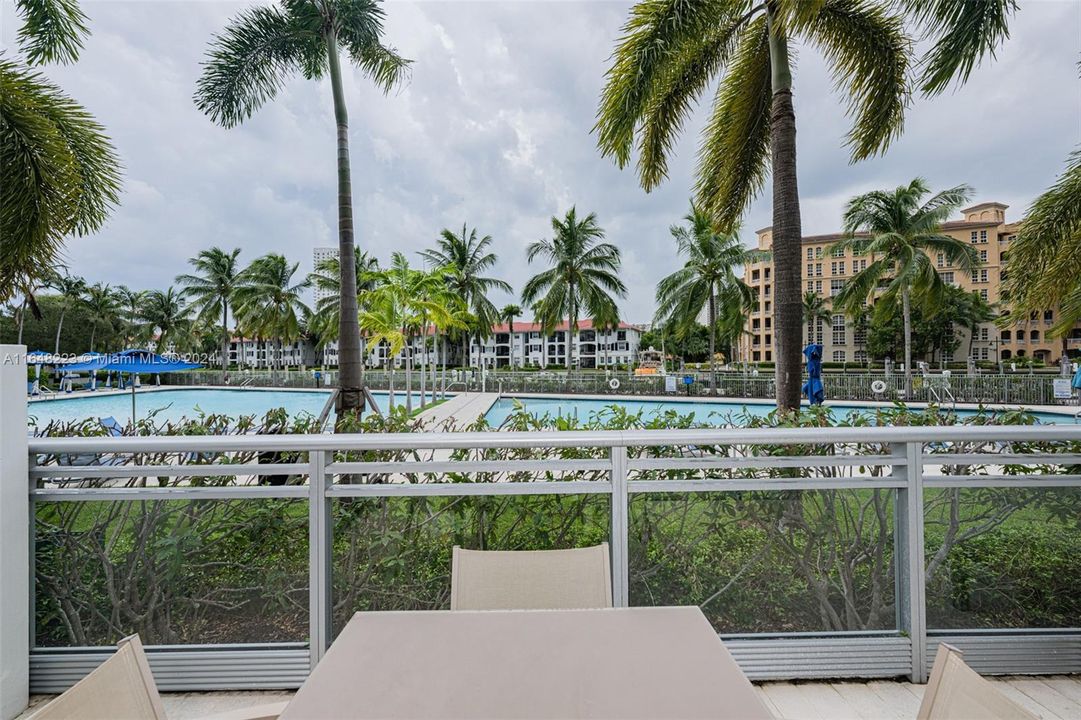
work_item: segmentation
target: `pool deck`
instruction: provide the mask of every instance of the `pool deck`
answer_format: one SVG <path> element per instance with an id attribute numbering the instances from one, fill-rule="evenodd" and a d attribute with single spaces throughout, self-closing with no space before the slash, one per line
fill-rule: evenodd
<path id="1" fill-rule="evenodd" d="M 755 684 L 756 691 L 775 717 L 787 720 L 911 720 L 915 718 L 926 686 L 888 680 L 867 682 L 849 681 L 827 682 L 771 682 Z M 1004 694 L 1042 720 L 1075 719 L 1081 717 L 1081 676 L 1012 676 L 989 678 Z M 162 693 L 162 700 L 169 720 L 195 720 L 211 714 L 233 711 L 270 703 L 286 701 L 293 696 L 291 691 L 248 692 Z M 31 696 L 31 706 L 16 719 L 25 720 L 54 696 Z"/>
<path id="2" fill-rule="evenodd" d="M 459 392 L 445 402 L 426 410 L 418 415 L 418 419 L 424 421 L 429 427 L 425 429 L 432 432 L 445 432 L 451 423 L 458 428 L 471 425 L 484 416 L 501 396 L 496 393 Z"/>

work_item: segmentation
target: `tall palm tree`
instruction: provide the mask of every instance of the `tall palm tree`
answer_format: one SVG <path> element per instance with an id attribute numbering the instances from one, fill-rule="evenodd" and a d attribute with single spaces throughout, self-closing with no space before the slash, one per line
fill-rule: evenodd
<path id="1" fill-rule="evenodd" d="M 221 317 L 220 347 L 222 370 L 227 372 L 229 365 L 229 353 L 230 335 L 228 323 L 229 311 L 236 289 L 240 271 L 237 260 L 241 250 L 237 248 L 229 252 L 217 247 L 201 251 L 187 262 L 195 268 L 195 274 L 181 274 L 176 277 L 176 282 L 185 287 L 184 297 L 191 302 L 201 321 L 207 323 L 213 316 Z"/>
<path id="2" fill-rule="evenodd" d="M 318 262 L 314 270 L 308 277 L 310 284 L 318 291 L 324 293 L 323 297 L 317 301 L 312 318 L 312 328 L 318 336 L 321 346 L 338 339 L 340 327 L 340 307 L 341 265 L 338 257 L 328 257 Z M 354 247 L 354 256 L 355 280 L 358 296 L 373 288 L 379 271 L 378 259 Z"/>
<path id="3" fill-rule="evenodd" d="M 95 351 L 95 342 L 99 326 L 113 330 L 121 308 L 117 296 L 109 285 L 98 282 L 87 288 L 83 303 L 92 327 L 89 351 Z"/>
<path id="4" fill-rule="evenodd" d="M 522 315 L 521 307 L 515 304 L 507 304 L 500 309 L 498 313 L 498 319 L 502 322 L 506 322 L 508 326 L 509 340 L 510 347 L 509 354 L 509 365 L 513 370 L 514 366 L 514 320 Z"/>
<path id="5" fill-rule="evenodd" d="M 337 161 L 340 280 L 339 357 L 339 415 L 364 408 L 361 344 L 355 281 L 354 233 L 348 136 L 348 115 L 341 76 L 340 55 L 343 49 L 354 64 L 386 93 L 404 76 L 410 62 L 381 43 L 384 14 L 380 6 L 372 0 L 281 0 L 277 6 L 260 6 L 241 12 L 211 43 L 195 95 L 196 105 L 216 123 L 231 128 L 251 116 L 264 102 L 274 98 L 289 76 L 299 73 L 309 80 L 329 75 L 337 133 Z"/>
<path id="6" fill-rule="evenodd" d="M 490 249 L 493 239 L 489 234 L 478 239 L 476 229 L 469 230 L 464 223 L 459 235 L 445 228 L 441 232 L 436 248 L 424 251 L 420 254 L 432 268 L 442 270 L 448 288 L 463 298 L 475 319 L 474 334 L 478 342 L 490 335 L 491 328 L 498 320 L 498 310 L 487 294 L 493 290 L 512 291 L 511 286 L 503 280 L 483 275 L 496 265 L 498 258 Z M 464 338 L 463 359 L 468 356 L 469 338 L 467 334 Z"/>
<path id="7" fill-rule="evenodd" d="M 669 230 L 676 241 L 678 254 L 686 259 L 684 267 L 660 280 L 656 290 L 657 309 L 654 322 L 664 325 L 671 325 L 678 335 L 684 335 L 695 326 L 702 313 L 706 309 L 709 332 L 710 386 L 711 392 L 716 388 L 716 344 L 719 307 L 726 307 L 733 304 L 747 312 L 755 300 L 754 291 L 735 274 L 737 268 L 759 259 L 763 253 L 745 247 L 735 232 L 721 232 L 713 217 L 692 203 L 690 211 L 684 218 L 686 226 L 673 225 Z"/>
<path id="8" fill-rule="evenodd" d="M 157 333 L 156 352 L 161 352 L 169 347 L 172 342 L 182 340 L 190 330 L 192 323 L 189 310 L 181 293 L 171 287 L 164 291 L 158 290 L 149 291 L 146 295 L 144 304 L 139 313 L 139 318 L 148 324 L 151 335 Z"/>
<path id="9" fill-rule="evenodd" d="M 258 258 L 240 273 L 235 293 L 234 310 L 241 326 L 259 338 L 274 339 L 276 346 L 276 358 L 272 364 L 284 367 L 283 344 L 295 342 L 301 336 L 301 318 L 310 311 L 300 296 L 309 285 L 307 278 L 296 284 L 293 280 L 300 263 L 289 264 L 283 255 L 271 253 Z"/>
<path id="10" fill-rule="evenodd" d="M 4 240 L 0 258 L 0 302 L 13 297 L 23 279 L 43 280 L 49 277 L 69 235 L 87 235 L 99 229 L 118 200 L 120 185 L 120 162 L 102 126 L 73 99 L 31 67 L 53 62 L 75 63 L 87 32 L 86 19 L 75 0 L 15 0 L 14 9 L 21 22 L 15 34 L 21 55 L 19 61 L 0 57 L 0 186 L 5 196 L 0 206 L 0 237 Z"/>
<path id="11" fill-rule="evenodd" d="M 834 306 L 853 314 L 870 298 L 878 294 L 881 307 L 895 307 L 900 296 L 904 326 L 905 395 L 910 399 L 912 391 L 911 302 L 916 299 L 930 309 L 943 296 L 945 285 L 928 253 L 942 253 L 951 264 L 963 272 L 972 272 L 979 264 L 978 253 L 967 243 L 943 234 L 941 225 L 968 200 L 972 189 L 963 185 L 939 192 L 923 203 L 923 198 L 930 191 L 923 179 L 917 178 L 910 183 L 889 191 L 872 191 L 849 200 L 844 213 L 843 228 L 847 236 L 833 245 L 834 249 L 851 249 L 858 254 L 870 254 L 871 263 L 847 281 L 834 300 Z"/>
<path id="12" fill-rule="evenodd" d="M 578 320 L 583 311 L 589 318 L 613 310 L 616 304 L 615 299 L 624 297 L 627 289 L 618 276 L 621 260 L 620 250 L 611 243 L 601 242 L 606 232 L 598 225 L 595 212 L 579 219 L 573 206 L 563 218 L 551 217 L 553 237 L 532 242 L 527 249 L 527 259 L 530 264 L 537 258 L 545 258 L 551 266 L 531 278 L 522 290 L 522 301 L 529 305 L 533 305 L 546 332 L 550 332 L 565 316 L 568 323 L 567 348 L 567 366 L 570 371 L 576 365 L 573 350 L 578 330 Z"/>
<path id="13" fill-rule="evenodd" d="M 715 0 L 697 3 L 641 1 L 633 7 L 615 51 L 600 102 L 595 127 L 601 152 L 626 167 L 637 147 L 640 184 L 649 192 L 667 176 L 668 157 L 683 126 L 716 76 L 722 75 L 699 145 L 695 187 L 698 202 L 726 231 L 738 226 L 740 218 L 770 175 L 773 189 L 774 318 L 777 400 L 780 409 L 799 409 L 801 379 L 801 222 L 796 170 L 795 118 L 789 45 L 796 42 L 820 48 L 848 100 L 854 123 L 847 140 L 854 162 L 881 153 L 901 130 L 909 92 L 910 43 L 899 19 L 881 2 L 850 0 Z"/>
<path id="14" fill-rule="evenodd" d="M 58 303 L 60 311 L 55 339 L 54 353 L 59 355 L 61 335 L 66 314 L 81 303 L 87 288 L 85 280 L 79 277 L 68 274 L 64 274 L 54 278 L 49 285 L 58 292 Z"/>

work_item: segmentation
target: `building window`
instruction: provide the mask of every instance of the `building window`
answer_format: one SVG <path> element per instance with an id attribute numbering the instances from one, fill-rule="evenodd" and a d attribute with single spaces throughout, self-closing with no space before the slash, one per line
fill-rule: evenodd
<path id="1" fill-rule="evenodd" d="M 942 273 L 942 279 L 944 283 L 951 284 L 955 283 L 954 277 L 954 273 L 951 271 L 946 272 Z"/>
<path id="2" fill-rule="evenodd" d="M 835 314 L 832 318 L 832 335 L 831 340 L 833 345 L 842 345 L 846 344 L 846 338 L 845 317 L 841 314 Z"/>
<path id="3" fill-rule="evenodd" d="M 752 282 L 757 282 L 760 278 L 760 271 L 758 270 L 753 270 L 751 274 L 751 278 Z"/>
<path id="4" fill-rule="evenodd" d="M 815 292 L 819 294 L 823 293 L 822 292 L 822 281 L 820 280 L 816 280 L 815 283 Z"/>
<path id="5" fill-rule="evenodd" d="M 1037 330 L 1031 330 L 1029 338 L 1031 342 L 1038 342 L 1040 338 L 1040 332 Z"/>
<path id="6" fill-rule="evenodd" d="M 832 354 L 832 361 L 841 363 L 846 362 L 846 352 L 843 350 L 834 350 Z"/>
<path id="7" fill-rule="evenodd" d="M 813 260 L 814 256 L 813 249 L 809 247 L 808 247 L 806 251 L 806 259 L 809 260 Z"/>
<path id="8" fill-rule="evenodd" d="M 765 355 L 765 361 L 767 362 L 771 362 L 772 360 L 772 356 L 771 351 L 766 350 Z"/>
<path id="9" fill-rule="evenodd" d="M 843 279 L 831 279 L 830 284 L 830 296 L 832 297 L 837 295 L 843 289 L 845 282 Z"/>
<path id="10" fill-rule="evenodd" d="M 764 309 L 767 313 L 771 311 L 771 302 L 769 301 L 765 301 L 764 305 Z"/>
<path id="11" fill-rule="evenodd" d="M 1009 330 L 1001 330 L 1001 341 L 1005 343 L 1011 342 L 1012 338 L 1012 332 Z"/>
<path id="12" fill-rule="evenodd" d="M 866 351 L 862 350 L 857 350 L 854 354 L 854 358 L 855 362 L 862 363 L 866 363 L 868 358 Z"/>
<path id="13" fill-rule="evenodd" d="M 986 263 L 988 259 L 988 254 L 987 250 L 980 250 L 979 253 L 980 261 L 984 263 Z"/>
<path id="14" fill-rule="evenodd" d="M 987 269 L 983 269 L 979 271 L 980 273 L 980 283 L 987 283 L 989 278 L 989 273 Z"/>
<path id="15" fill-rule="evenodd" d="M 760 327 L 760 320 L 756 318 L 752 320 L 752 330 L 758 330 Z"/>
<path id="16" fill-rule="evenodd" d="M 815 276 L 820 278 L 823 274 L 823 263 L 815 263 Z"/>
<path id="17" fill-rule="evenodd" d="M 845 263 L 842 259 L 842 261 L 835 261 L 831 262 L 831 274 L 836 275 L 845 275 Z"/>
<path id="18" fill-rule="evenodd" d="M 988 242 L 988 230 L 980 230 L 980 243 L 984 243 L 984 244 Z"/>
<path id="19" fill-rule="evenodd" d="M 936 265 L 940 268 L 944 267 L 944 256 L 942 253 L 938 253 L 936 257 Z"/>
<path id="20" fill-rule="evenodd" d="M 986 289 L 981 289 L 980 288 L 979 293 L 980 298 L 984 301 L 988 301 L 988 290 Z"/>
<path id="21" fill-rule="evenodd" d="M 764 277 L 767 281 L 770 277 L 770 272 L 771 272 L 769 267 L 764 268 Z"/>
<path id="22" fill-rule="evenodd" d="M 816 247 L 815 250 L 815 259 L 821 259 L 822 255 L 822 247 Z"/>
<path id="23" fill-rule="evenodd" d="M 970 242 L 975 245 L 978 241 L 978 235 L 977 231 L 971 231 L 970 238 Z"/>
<path id="24" fill-rule="evenodd" d="M 764 288 L 764 296 L 769 297 L 771 293 L 771 286 L 769 285 L 765 285 Z"/>
<path id="25" fill-rule="evenodd" d="M 1052 310 L 1045 310 L 1043 314 L 1043 319 L 1045 324 L 1052 324 L 1053 322 L 1054 314 Z"/>
<path id="26" fill-rule="evenodd" d="M 841 258 L 845 256 L 845 250 L 841 247 L 836 247 L 838 248 L 833 248 L 831 252 L 832 256 L 837 258 Z"/>
<path id="27" fill-rule="evenodd" d="M 807 275 L 808 277 L 813 276 L 813 273 L 814 267 L 813 263 L 808 263 L 806 267 L 807 269 Z"/>

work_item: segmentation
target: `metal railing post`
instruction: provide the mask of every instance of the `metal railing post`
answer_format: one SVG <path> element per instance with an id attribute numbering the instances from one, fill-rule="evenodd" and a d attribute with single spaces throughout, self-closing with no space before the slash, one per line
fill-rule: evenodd
<path id="1" fill-rule="evenodd" d="M 310 662 L 313 669 L 325 653 L 332 637 L 332 619 L 331 615 L 332 599 L 331 568 L 332 534 L 332 522 L 330 502 L 326 492 L 328 483 L 326 472 L 327 452 L 314 450 L 309 453 L 309 602 L 310 626 Z"/>
<path id="2" fill-rule="evenodd" d="M 610 450 L 611 468 L 610 472 L 611 486 L 611 535 L 610 540 L 613 604 L 617 607 L 627 607 L 629 600 L 629 561 L 628 557 L 629 511 L 627 456 L 627 448 L 623 446 L 613 446 Z"/>
<path id="3" fill-rule="evenodd" d="M 903 465 L 894 465 L 893 477 L 903 476 L 905 488 L 897 490 L 895 510 L 895 571 L 897 622 L 898 629 L 910 638 L 912 656 L 910 677 L 914 683 L 925 683 L 927 678 L 926 648 L 927 644 L 924 545 L 924 510 L 922 457 L 923 449 L 921 442 L 894 443 L 891 447 L 891 455 L 903 461 Z"/>
<path id="4" fill-rule="evenodd" d="M 28 610 L 29 649 L 33 650 L 36 645 L 36 503 L 32 494 L 29 498 L 28 511 L 28 559 L 29 575 Z M 28 471 L 33 470 L 37 464 L 37 454 L 30 453 L 28 459 Z M 29 479 L 30 488 L 36 487 L 37 482 Z"/>

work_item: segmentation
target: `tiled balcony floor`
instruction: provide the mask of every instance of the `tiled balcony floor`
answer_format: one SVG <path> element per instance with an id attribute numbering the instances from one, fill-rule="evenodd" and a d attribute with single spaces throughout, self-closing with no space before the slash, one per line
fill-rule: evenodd
<path id="1" fill-rule="evenodd" d="M 791 720 L 914 720 L 925 686 L 900 682 L 873 681 L 869 682 L 774 682 L 758 684 L 758 691 L 776 717 Z M 993 679 L 1005 694 L 1044 720 L 1081 720 L 1081 675 L 1027 677 L 1015 676 Z M 164 693 L 163 701 L 169 720 L 197 720 L 208 715 L 288 699 L 290 692 L 213 692 L 209 693 Z M 18 718 L 23 720 L 52 696 L 33 696 L 31 709 Z"/>

